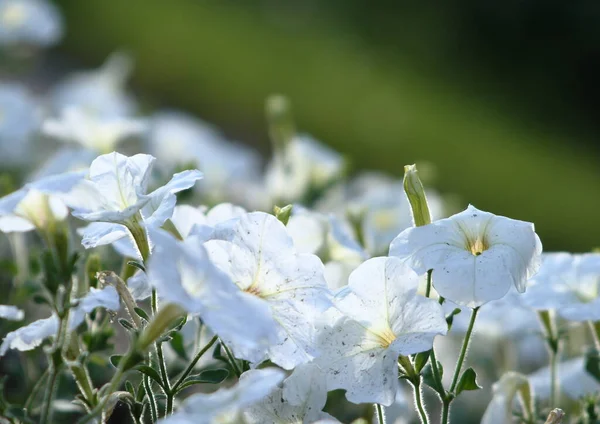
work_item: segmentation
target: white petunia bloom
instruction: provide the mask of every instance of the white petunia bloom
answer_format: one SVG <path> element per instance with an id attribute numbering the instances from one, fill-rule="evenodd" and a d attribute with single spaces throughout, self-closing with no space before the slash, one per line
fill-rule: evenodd
<path id="1" fill-rule="evenodd" d="M 310 362 L 315 356 L 315 322 L 323 311 L 330 305 L 330 294 L 323 275 L 323 265 L 319 258 L 310 254 L 298 254 L 285 226 L 274 216 L 260 212 L 253 212 L 240 217 L 230 233 L 221 234 L 226 240 L 210 240 L 205 245 L 213 262 L 233 280 L 241 290 L 255 296 L 270 308 L 278 328 L 278 341 L 269 348 L 267 356 L 273 362 L 286 369 L 291 369 L 302 363 Z"/>
<path id="2" fill-rule="evenodd" d="M 310 424 L 320 420 L 331 420 L 331 422 L 339 422 L 330 415 L 322 411 L 327 399 L 327 388 L 325 376 L 314 363 L 299 365 L 290 376 L 284 380 L 283 387 L 274 391 L 260 402 L 246 409 L 243 414 L 245 424 L 286 424 L 298 424 L 303 423 Z"/>
<path id="3" fill-rule="evenodd" d="M 100 68 L 90 71 L 74 73 L 55 86 L 50 94 L 50 100 L 52 108 L 57 114 L 70 107 L 76 107 L 93 116 L 104 118 L 133 116 L 137 110 L 137 106 L 132 96 L 125 92 L 124 87 L 132 67 L 132 59 L 124 53 L 113 53 Z"/>
<path id="4" fill-rule="evenodd" d="M 149 152 L 158 158 L 161 164 L 172 169 L 192 165 L 201 170 L 205 175 L 206 184 L 197 187 L 212 201 L 217 202 L 226 200 L 235 201 L 246 191 L 246 187 L 249 182 L 257 181 L 260 174 L 260 156 L 248 147 L 228 140 L 216 129 L 198 119 L 180 112 L 158 112 L 151 120 L 149 138 Z"/>
<path id="5" fill-rule="evenodd" d="M 300 135 L 292 138 L 282 151 L 275 155 L 273 159 L 268 165 L 265 177 L 265 184 L 272 199 L 277 202 L 291 203 L 301 200 L 313 190 L 321 190 L 342 176 L 345 166 L 345 161 L 339 153 L 322 144 L 315 139 L 307 135 Z"/>
<path id="6" fill-rule="evenodd" d="M 72 172 L 44 178 L 26 185 L 22 188 L 0 199 L 0 231 L 7 233 L 12 232 L 26 232 L 34 229 L 45 230 L 58 221 L 64 220 L 68 215 L 68 209 L 59 197 L 69 192 L 79 183 L 83 180 L 84 172 Z"/>
<path id="7" fill-rule="evenodd" d="M 105 118 L 96 116 L 75 107 L 70 107 L 63 110 L 59 119 L 49 118 L 43 123 L 42 128 L 43 133 L 62 142 L 76 143 L 97 153 L 108 153 L 114 150 L 117 144 L 128 137 L 141 135 L 146 129 L 146 124 L 144 120 L 122 117 L 113 117 Z"/>
<path id="8" fill-rule="evenodd" d="M 366 261 L 351 274 L 348 288 L 336 297 L 335 306 L 342 313 L 320 333 L 319 344 L 321 356 L 316 360 L 328 377 L 328 390 L 340 388 L 345 389 L 347 400 L 356 403 L 371 402 L 388 406 L 393 403 L 399 390 L 397 360 L 399 355 L 408 355 L 431 349 L 435 335 L 446 335 L 447 326 L 441 305 L 433 299 L 428 299 L 416 293 L 419 277 L 398 258 L 377 257 Z"/>
<path id="9" fill-rule="evenodd" d="M 481 211 L 470 205 L 466 210 L 449 218 L 436 221 L 428 225 L 406 229 L 394 239 L 390 247 L 390 255 L 406 260 L 417 273 L 423 274 L 427 271 L 433 269 L 433 285 L 440 295 L 460 305 L 474 308 L 492 300 L 500 299 L 507 293 L 513 284 L 519 292 L 524 292 L 527 280 L 539 270 L 542 247 L 539 238 L 535 232 L 533 224 L 504 217 Z"/>
<path id="10" fill-rule="evenodd" d="M 529 384 L 526 376 L 515 372 L 506 372 L 493 386 L 493 397 L 486 410 L 481 420 L 481 424 L 511 424 L 514 422 L 513 417 L 513 406 L 516 397 L 520 390 L 523 390 Z"/>
<path id="11" fill-rule="evenodd" d="M 15 321 L 21 321 L 24 317 L 24 312 L 20 309 L 15 306 L 11 305 L 0 305 L 0 318 Z"/>
<path id="12" fill-rule="evenodd" d="M 58 331 L 59 321 L 57 315 L 53 315 L 48 318 L 38 320 L 7 334 L 0 346 L 0 356 L 2 356 L 10 349 L 15 349 L 25 351 L 33 349 L 41 344 L 45 339 L 56 335 Z M 98 307 L 102 307 L 112 311 L 117 311 L 119 308 L 119 297 L 115 288 L 111 286 L 100 289 L 91 288 L 89 293 L 78 301 L 76 306 L 70 310 L 68 330 L 73 331 L 84 321 L 85 315 Z"/>
<path id="13" fill-rule="evenodd" d="M 241 422 L 241 411 L 261 400 L 273 392 L 285 377 L 285 372 L 275 368 L 268 368 L 257 370 L 251 370 L 243 373 L 236 385 L 231 388 L 224 388 L 210 394 L 199 393 L 188 397 L 172 416 L 158 422 L 162 424 L 236 424 Z"/>
<path id="14" fill-rule="evenodd" d="M 349 274 L 369 256 L 356 240 L 349 223 L 331 214 L 327 215 L 305 209 L 299 209 L 290 218 L 286 227 L 288 232 L 292 238 L 295 246 L 299 253 L 310 253 L 318 255 L 325 262 L 325 274 L 327 283 L 330 289 L 336 290 L 346 285 Z"/>
<path id="15" fill-rule="evenodd" d="M 156 243 L 156 247 L 148 262 L 148 281 L 163 301 L 178 304 L 191 314 L 200 316 L 203 322 L 231 348 L 236 356 L 253 362 L 262 359 L 266 350 L 277 338 L 277 328 L 268 305 L 251 295 L 240 290 L 228 276 L 212 264 L 202 243 L 204 241 L 192 235 L 180 243 L 164 231 L 152 231 L 151 236 Z M 252 321 L 250 326 L 248 320 L 250 316 Z"/>
<path id="16" fill-rule="evenodd" d="M 561 317 L 570 321 L 600 321 L 600 254 L 596 253 L 582 254 L 558 253 L 543 254 L 542 265 L 538 274 L 528 282 L 527 291 L 524 296 L 524 303 L 537 310 L 556 310 Z"/>
<path id="17" fill-rule="evenodd" d="M 96 222 L 83 229 L 83 245 L 87 248 L 112 243 L 128 234 L 125 228 L 141 224 L 141 219 L 147 228 L 159 227 L 172 216 L 176 201 L 175 193 L 191 187 L 202 175 L 198 170 L 179 172 L 166 184 L 146 195 L 148 182 L 154 160 L 151 155 L 139 154 L 129 157 L 114 152 L 99 157 L 93 161 L 90 167 L 88 178 L 81 183 L 70 193 L 67 203 L 73 210 L 73 215 L 81 219 Z"/>
<path id="18" fill-rule="evenodd" d="M 30 45 L 46 47 L 57 43 L 62 36 L 63 30 L 63 24 L 61 16 L 56 7 L 51 3 L 45 0 L 0 0 L 0 45 L 8 46 L 13 45 Z"/>
<path id="19" fill-rule="evenodd" d="M 32 158 L 31 144 L 30 142 L 32 137 L 38 129 L 41 121 L 41 113 L 36 101 L 30 94 L 24 86 L 14 83 L 0 83 L 0 161 L 3 165 L 16 166 L 34 162 L 35 156 Z"/>
<path id="20" fill-rule="evenodd" d="M 600 392 L 600 383 L 590 374 L 585 369 L 585 357 L 577 357 L 558 363 L 558 380 L 561 393 L 573 400 L 577 400 L 584 396 Z M 527 376 L 529 381 L 535 391 L 536 395 L 539 399 L 546 399 L 550 398 L 551 391 L 550 382 L 550 367 L 547 366 Z"/>

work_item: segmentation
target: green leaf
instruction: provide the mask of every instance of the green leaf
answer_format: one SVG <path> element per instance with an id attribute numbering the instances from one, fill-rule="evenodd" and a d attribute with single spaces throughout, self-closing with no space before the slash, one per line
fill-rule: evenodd
<path id="1" fill-rule="evenodd" d="M 134 387 L 130 381 L 126 381 L 125 384 L 125 388 L 135 399 L 136 394 L 135 389 Z"/>
<path id="2" fill-rule="evenodd" d="M 135 328 L 133 324 L 127 320 L 123 318 L 119 318 L 118 320 L 119 324 L 123 326 L 126 330 L 131 331 L 135 331 Z"/>
<path id="3" fill-rule="evenodd" d="M 120 361 L 122 360 L 123 356 L 124 355 L 111 355 L 109 359 L 112 365 L 116 367 L 118 367 Z"/>
<path id="4" fill-rule="evenodd" d="M 178 387 L 178 392 L 186 388 L 196 384 L 218 384 L 224 381 L 229 375 L 229 371 L 226 369 L 213 369 L 211 370 L 205 370 L 198 374 L 192 375 L 186 378 L 179 388 Z"/>
<path id="5" fill-rule="evenodd" d="M 426 384 L 439 394 L 445 397 L 445 390 L 440 382 L 436 381 L 434 376 L 432 367 L 430 363 L 425 366 L 422 371 L 423 382 Z M 440 373 L 440 380 L 443 376 L 443 368 L 441 363 L 437 360 L 438 369 Z"/>
<path id="6" fill-rule="evenodd" d="M 141 402 L 144 400 L 145 394 L 145 389 L 143 379 L 141 380 L 139 384 L 137 389 L 136 402 Z"/>
<path id="7" fill-rule="evenodd" d="M 452 328 L 454 316 L 459 314 L 460 312 L 461 314 L 461 310 L 460 308 L 456 308 L 446 317 L 446 321 L 448 326 L 448 330 L 450 330 Z"/>
<path id="8" fill-rule="evenodd" d="M 146 375 L 156 382 L 162 387 L 163 387 L 163 383 L 161 378 L 159 374 L 156 370 L 151 367 L 147 365 L 136 365 L 135 369 Z"/>
<path id="9" fill-rule="evenodd" d="M 585 358 L 585 370 L 599 382 L 600 382 L 600 353 L 595 350 L 591 350 L 586 353 Z"/>
<path id="10" fill-rule="evenodd" d="M 428 351 L 418 353 L 415 357 L 414 363 L 415 371 L 419 374 L 429 360 L 431 350 L 426 350 Z"/>
<path id="11" fill-rule="evenodd" d="M 482 388 L 477 382 L 477 377 L 476 373 L 473 368 L 470 367 L 464 371 L 459 380 L 458 384 L 456 388 L 456 393 L 457 397 L 462 391 L 467 391 L 478 390 Z"/>
<path id="12" fill-rule="evenodd" d="M 184 341 L 183 336 L 179 333 L 172 333 L 172 340 L 170 341 L 170 345 L 180 358 L 187 360 L 188 356 L 185 350 L 184 345 Z"/>
<path id="13" fill-rule="evenodd" d="M 139 316 L 148 322 L 151 320 L 146 312 L 146 311 L 141 308 L 137 307 L 135 307 L 134 310 L 137 314 Z"/>

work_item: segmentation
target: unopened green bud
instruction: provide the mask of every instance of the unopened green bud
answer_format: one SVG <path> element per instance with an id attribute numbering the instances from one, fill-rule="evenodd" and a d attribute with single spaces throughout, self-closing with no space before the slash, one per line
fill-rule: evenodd
<path id="1" fill-rule="evenodd" d="M 274 213 L 278 220 L 282 222 L 286 226 L 288 222 L 292 212 L 293 206 L 292 204 L 289 204 L 283 207 L 275 206 L 274 207 Z"/>
<path id="2" fill-rule="evenodd" d="M 404 190 L 411 206 L 411 209 L 415 226 L 423 226 L 431 223 L 431 217 L 425 192 L 423 185 L 418 175 L 416 165 L 407 165 L 404 167 L 405 171 L 403 183 Z"/>
<path id="3" fill-rule="evenodd" d="M 282 95 L 270 95 L 266 101 L 266 117 L 268 125 L 270 138 L 275 151 L 281 151 L 290 141 L 294 136 L 296 132 L 290 102 L 288 98 Z"/>
<path id="4" fill-rule="evenodd" d="M 140 318 L 135 310 L 138 306 L 130 292 L 125 282 L 115 273 L 111 271 L 102 271 L 97 274 L 97 280 L 103 285 L 110 285 L 115 287 L 119 296 L 123 302 L 130 317 L 138 329 L 142 327 L 142 323 Z"/>
<path id="5" fill-rule="evenodd" d="M 163 306 L 155 316 L 150 321 L 142 333 L 138 341 L 137 347 L 139 351 L 144 351 L 166 331 L 173 323 L 177 319 L 185 315 L 185 311 L 180 306 L 170 303 Z"/>

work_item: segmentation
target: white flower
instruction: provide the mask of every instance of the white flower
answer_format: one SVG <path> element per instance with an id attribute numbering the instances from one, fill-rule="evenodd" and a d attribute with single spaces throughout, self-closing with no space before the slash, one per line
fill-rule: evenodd
<path id="1" fill-rule="evenodd" d="M 193 165 L 205 174 L 206 184 L 199 186 L 200 190 L 214 201 L 237 200 L 238 195 L 242 193 L 248 181 L 255 181 L 259 178 L 260 159 L 259 155 L 246 146 L 228 141 L 223 136 L 219 131 L 198 119 L 180 112 L 160 112 L 152 118 L 149 137 L 149 152 L 158 158 L 160 163 L 172 169 L 177 167 Z"/>
<path id="2" fill-rule="evenodd" d="M 436 221 L 428 225 L 406 229 L 390 245 L 390 255 L 399 257 L 407 261 L 417 273 L 422 274 L 433 268 L 433 285 L 440 295 L 460 305 L 474 308 L 492 300 L 502 298 L 513 284 L 519 292 L 525 292 L 526 280 L 536 273 L 539 267 L 542 247 L 534 228 L 533 224 L 504 217 L 481 211 L 470 205 L 466 210 L 449 218 Z"/>
<path id="3" fill-rule="evenodd" d="M 14 83 L 0 83 L 0 163 L 13 166 L 33 162 L 30 139 L 40 125 L 41 118 L 40 109 L 36 103 L 35 99 L 31 96 L 24 86 Z M 0 33 L 2 26 L 0 23 Z"/>
<path id="4" fill-rule="evenodd" d="M 77 143 L 86 148 L 99 153 L 108 153 L 114 150 L 117 144 L 124 139 L 142 134 L 146 128 L 144 120 L 121 117 L 113 117 L 105 118 L 93 115 L 75 107 L 68 107 L 62 111 L 59 119 L 49 118 L 42 124 L 42 132 L 47 135 L 63 142 Z"/>
<path id="5" fill-rule="evenodd" d="M 585 357 L 577 357 L 558 363 L 558 379 L 561 393 L 571 399 L 576 400 L 590 394 L 597 394 L 600 390 L 600 383 L 590 374 L 585 369 Z M 550 367 L 547 366 L 527 376 L 529 381 L 535 391 L 536 395 L 539 399 L 546 399 L 550 398 L 551 389 L 550 384 Z"/>
<path id="6" fill-rule="evenodd" d="M 208 241 L 205 245 L 214 263 L 229 275 L 241 290 L 254 295 L 270 307 L 274 318 L 278 325 L 278 341 L 269 348 L 268 355 L 270 360 L 288 370 L 313 359 L 315 354 L 315 321 L 323 310 L 330 306 L 329 293 L 323 275 L 323 265 L 317 256 L 306 254 L 298 254 L 284 225 L 272 215 L 260 212 L 253 212 L 239 218 L 227 241 L 219 240 Z"/>
<path id="7" fill-rule="evenodd" d="M 315 421 L 328 419 L 337 422 L 333 417 L 322 411 L 327 399 L 327 389 L 325 377 L 319 368 L 312 363 L 299 365 L 290 376 L 284 380 L 283 387 L 274 391 L 260 402 L 246 409 L 243 414 L 246 424 L 279 424 L 314 423 Z"/>
<path id="8" fill-rule="evenodd" d="M 62 36 L 63 31 L 62 18 L 55 6 L 47 1 L 43 0 L 0 0 L 0 45 L 37 45 L 45 47 L 57 43 Z"/>
<path id="9" fill-rule="evenodd" d="M 56 335 L 58 331 L 59 319 L 55 314 L 47 318 L 38 320 L 7 334 L 0 346 L 0 356 L 4 355 L 8 349 L 15 349 L 23 351 L 31 350 L 38 346 L 47 338 Z M 83 322 L 85 315 L 98 307 L 102 307 L 114 311 L 119 310 L 119 297 L 115 288 L 110 286 L 101 290 L 93 288 L 90 289 L 90 293 L 78 300 L 77 306 L 71 309 L 69 319 L 69 323 L 68 327 L 69 331 L 73 331 Z"/>
<path id="10" fill-rule="evenodd" d="M 222 389 L 210 394 L 201 393 L 189 396 L 172 416 L 161 421 L 162 424 L 240 424 L 240 412 L 269 395 L 281 382 L 285 376 L 284 372 L 275 368 L 267 368 L 258 370 L 251 370 L 244 373 L 237 384 L 231 388 Z"/>
<path id="11" fill-rule="evenodd" d="M 514 422 L 513 417 L 513 405 L 515 398 L 519 391 L 525 389 L 529 384 L 527 379 L 524 375 L 514 372 L 506 372 L 493 386 L 493 397 L 486 410 L 481 420 L 481 424 L 511 424 Z"/>
<path id="12" fill-rule="evenodd" d="M 539 273 L 528 282 L 527 292 L 524 296 L 524 302 L 529 306 L 537 310 L 556 310 L 559 315 L 565 319 L 572 321 L 600 321 L 600 254 L 595 253 L 585 254 L 551 253 L 543 255 L 543 261 Z"/>
<path id="13" fill-rule="evenodd" d="M 22 320 L 24 317 L 24 312 L 20 309 L 12 305 L 0 305 L 0 318 L 9 320 L 18 321 Z"/>
<path id="14" fill-rule="evenodd" d="M 398 356 L 412 354 L 431 349 L 436 334 L 446 335 L 447 326 L 442 308 L 435 300 L 426 298 L 417 294 L 418 276 L 399 259 L 380 257 L 367 260 L 351 274 L 348 289 L 337 295 L 335 305 L 342 313 L 333 323 L 324 329 L 319 338 L 321 354 L 317 361 L 327 375 L 329 390 L 343 388 L 349 401 L 356 403 L 371 402 L 388 406 L 392 404 L 398 391 Z"/>
<path id="15" fill-rule="evenodd" d="M 251 295 L 240 290 L 229 277 L 212 264 L 200 239 L 191 236 L 181 243 L 166 233 L 161 231 L 155 231 L 150 235 L 157 244 L 148 264 L 148 283 L 156 289 L 158 294 L 162 300 L 180 305 L 191 314 L 200 316 L 204 323 L 228 345 L 236 356 L 255 362 L 261 359 L 268 346 L 276 340 L 277 329 L 268 305 Z M 248 321 L 250 316 L 252 320 L 251 326 Z"/>
<path id="16" fill-rule="evenodd" d="M 70 192 L 83 178 L 84 174 L 80 172 L 72 172 L 44 178 L 26 185 L 22 188 L 0 199 L 0 232 L 23 232 L 35 229 L 42 230 L 48 229 L 55 222 L 64 220 L 68 215 L 68 209 L 60 198 L 64 194 Z"/>
<path id="17" fill-rule="evenodd" d="M 272 198 L 276 201 L 290 203 L 303 199 L 312 190 L 321 190 L 338 178 L 342 176 L 345 164 L 342 155 L 327 147 L 308 135 L 300 135 L 292 138 L 288 144 L 284 147 L 283 151 L 276 155 L 268 166 L 265 177 L 265 183 Z"/>
<path id="18" fill-rule="evenodd" d="M 132 116 L 138 107 L 132 97 L 124 91 L 124 87 L 131 70 L 132 62 L 130 57 L 122 53 L 113 53 L 100 68 L 95 70 L 75 73 L 56 85 L 52 91 L 50 100 L 54 111 L 58 113 L 69 107 L 76 107 L 81 109 L 85 112 L 100 118 Z"/>
<path id="19" fill-rule="evenodd" d="M 159 227 L 172 216 L 176 201 L 175 193 L 190 187 L 203 176 L 198 170 L 179 172 L 166 184 L 146 195 L 148 182 L 154 160 L 150 155 L 140 154 L 129 157 L 114 152 L 99 157 L 91 163 L 88 177 L 71 192 L 67 202 L 73 209 L 73 215 L 86 221 L 102 221 L 86 227 L 83 231 L 83 246 L 89 248 L 104 244 L 112 243 L 128 234 L 124 227 L 141 224 L 138 212 L 146 228 Z"/>

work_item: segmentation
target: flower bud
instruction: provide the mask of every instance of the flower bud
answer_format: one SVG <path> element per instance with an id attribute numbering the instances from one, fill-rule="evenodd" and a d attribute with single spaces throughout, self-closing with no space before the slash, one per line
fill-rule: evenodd
<path id="1" fill-rule="evenodd" d="M 414 224 L 416 227 L 431 224 L 431 216 L 428 205 L 423 185 L 418 175 L 416 165 L 406 165 L 403 183 L 405 192 L 411 206 Z"/>
<path id="2" fill-rule="evenodd" d="M 175 320 L 182 317 L 186 312 L 178 305 L 170 303 L 163 306 L 146 327 L 138 340 L 137 347 L 139 351 L 144 351 L 166 331 Z"/>
<path id="3" fill-rule="evenodd" d="M 283 150 L 294 136 L 296 132 L 289 99 L 282 95 L 272 95 L 266 99 L 266 117 L 269 129 L 269 133 L 275 152 Z"/>
<path id="4" fill-rule="evenodd" d="M 289 204 L 285 206 L 284 207 L 274 206 L 274 213 L 278 220 L 282 222 L 286 226 L 292 213 L 293 205 Z"/>

